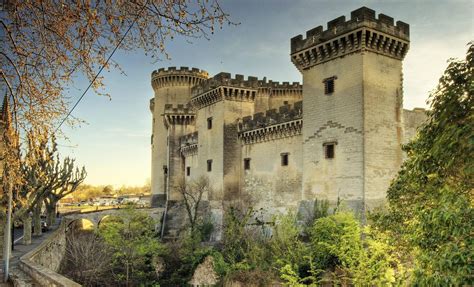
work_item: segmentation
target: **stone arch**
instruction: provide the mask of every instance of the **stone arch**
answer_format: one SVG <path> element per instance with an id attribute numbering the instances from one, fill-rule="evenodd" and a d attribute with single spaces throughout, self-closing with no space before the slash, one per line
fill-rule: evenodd
<path id="1" fill-rule="evenodd" d="M 97 224 L 92 220 L 88 218 L 80 217 L 78 218 L 73 219 L 67 223 L 66 228 L 66 233 L 70 232 L 85 231 L 92 231 L 96 230 L 97 226 Z"/>
<path id="2" fill-rule="evenodd" d="M 107 224 L 107 222 L 115 222 L 119 221 L 123 223 L 125 223 L 123 217 L 122 219 L 119 215 L 113 214 L 107 214 L 103 216 L 98 220 L 97 227 L 98 230 L 102 224 Z"/>

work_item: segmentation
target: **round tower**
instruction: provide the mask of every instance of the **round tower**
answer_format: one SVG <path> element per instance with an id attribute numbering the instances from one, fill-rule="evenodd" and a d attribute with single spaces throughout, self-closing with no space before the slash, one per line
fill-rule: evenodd
<path id="1" fill-rule="evenodd" d="M 191 98 L 191 88 L 200 83 L 208 78 L 208 72 L 195 68 L 182 67 L 178 68 L 170 66 L 167 70 L 163 68 L 153 71 L 151 78 L 151 82 L 154 92 L 154 97 L 150 101 L 150 108 L 153 118 L 151 142 L 152 146 L 152 164 L 151 185 L 152 199 L 151 203 L 152 207 L 156 207 L 163 206 L 168 196 L 166 196 L 169 184 L 170 157 L 169 142 L 169 123 L 167 123 L 165 115 L 165 110 L 171 107 L 186 106 L 189 102 Z"/>

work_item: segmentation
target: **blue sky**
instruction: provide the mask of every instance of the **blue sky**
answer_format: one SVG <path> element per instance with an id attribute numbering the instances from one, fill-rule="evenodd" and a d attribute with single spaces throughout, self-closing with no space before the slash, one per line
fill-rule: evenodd
<path id="1" fill-rule="evenodd" d="M 116 71 L 104 72 L 106 90 L 112 98 L 101 97 L 89 91 L 72 115 L 88 122 L 73 129 L 68 127 L 62 128 L 68 139 L 60 142 L 61 155 L 75 157 L 79 165 L 85 165 L 88 172 L 87 184 L 142 185 L 150 178 L 151 162 L 150 136 L 151 132 L 151 115 L 148 106 L 153 93 L 150 82 L 151 71 L 161 67 L 176 66 L 196 67 L 207 71 L 212 75 L 222 71 L 267 78 L 277 81 L 301 81 L 301 76 L 290 61 L 289 52 L 290 38 L 319 25 L 324 25 L 329 21 L 342 15 L 349 17 L 351 11 L 364 6 L 410 24 L 411 47 L 404 62 L 404 108 L 424 107 L 429 91 L 433 89 L 446 66 L 447 59 L 453 57 L 464 57 L 468 42 L 474 39 L 474 1 L 340 1 L 268 0 L 262 1 L 222 1 L 223 7 L 235 22 L 241 22 L 239 26 L 226 26 L 211 37 L 210 41 L 203 39 L 194 40 L 191 44 L 179 38 L 167 43 L 167 49 L 172 58 L 153 64 L 153 60 L 145 56 L 142 51 L 116 53 L 113 58 L 121 64 L 126 76 Z M 78 81 L 70 90 L 71 99 L 76 100 L 87 86 L 86 82 Z"/>

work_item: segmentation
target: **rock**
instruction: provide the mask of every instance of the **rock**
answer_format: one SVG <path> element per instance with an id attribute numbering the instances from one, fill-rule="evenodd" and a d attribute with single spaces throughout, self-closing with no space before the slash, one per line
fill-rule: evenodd
<path id="1" fill-rule="evenodd" d="M 197 266 L 197 267 L 189 283 L 192 286 L 213 286 L 218 283 L 219 278 L 218 274 L 214 271 L 214 261 L 212 256 L 207 256 L 203 262 Z"/>

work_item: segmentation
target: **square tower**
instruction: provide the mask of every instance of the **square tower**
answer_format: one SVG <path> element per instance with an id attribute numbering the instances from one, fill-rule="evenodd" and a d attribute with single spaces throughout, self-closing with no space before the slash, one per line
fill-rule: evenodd
<path id="1" fill-rule="evenodd" d="M 318 198 L 336 202 L 338 198 L 355 210 L 361 211 L 373 207 L 382 203 L 391 180 L 396 174 L 402 162 L 402 79 L 402 61 L 408 50 L 409 44 L 409 25 L 398 20 L 395 26 L 393 18 L 380 13 L 376 19 L 375 11 L 364 7 L 351 12 L 350 21 L 342 16 L 327 23 L 327 31 L 321 26 L 307 31 L 305 40 L 301 34 L 291 39 L 291 59 L 303 76 L 303 164 L 304 168 L 302 198 L 307 199 Z"/>

